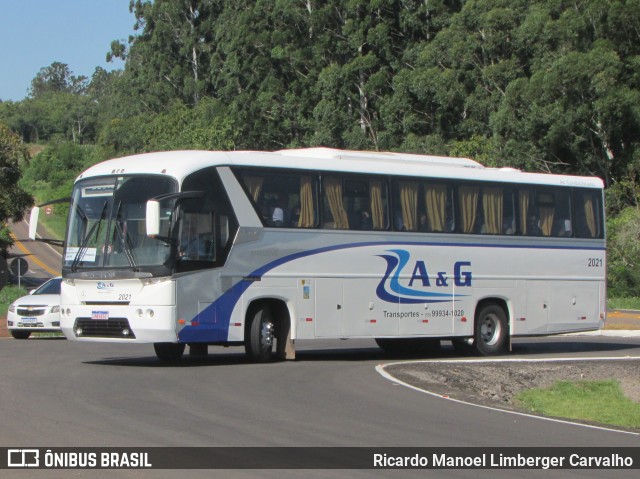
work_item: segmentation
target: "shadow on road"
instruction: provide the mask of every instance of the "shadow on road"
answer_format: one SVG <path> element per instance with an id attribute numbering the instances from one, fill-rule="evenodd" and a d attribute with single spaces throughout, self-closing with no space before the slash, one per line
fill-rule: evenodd
<path id="1" fill-rule="evenodd" d="M 568 358 L 576 354 L 599 356 L 600 355 L 619 355 L 620 351 L 630 351 L 631 355 L 640 355 L 640 341 L 615 341 L 590 338 L 572 339 L 564 338 L 551 341 L 546 337 L 546 341 L 536 340 L 519 340 L 514 343 L 512 353 L 500 357 L 505 358 L 538 357 L 542 356 Z M 297 349 L 295 362 L 339 362 L 394 361 L 432 359 L 453 359 L 492 358 L 470 355 L 463 355 L 456 351 L 446 340 L 439 349 L 434 349 L 417 354 L 389 354 L 376 347 L 330 348 Z M 117 357 L 83 362 L 88 365 L 163 368 L 181 368 L 243 365 L 268 367 L 291 363 L 276 361 L 264 364 L 256 364 L 249 361 L 240 347 L 232 352 L 219 352 L 213 346 L 207 356 L 192 356 L 187 354 L 178 362 L 165 362 L 158 360 L 156 355 L 132 357 Z"/>

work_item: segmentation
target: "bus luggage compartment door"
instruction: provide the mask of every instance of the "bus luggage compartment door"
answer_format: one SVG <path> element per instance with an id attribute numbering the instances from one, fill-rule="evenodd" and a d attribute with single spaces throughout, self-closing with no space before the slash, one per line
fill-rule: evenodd
<path id="1" fill-rule="evenodd" d="M 343 337 L 343 315 L 344 311 L 343 306 L 343 280 L 339 278 L 318 278 L 316 281 L 316 306 L 315 337 Z"/>

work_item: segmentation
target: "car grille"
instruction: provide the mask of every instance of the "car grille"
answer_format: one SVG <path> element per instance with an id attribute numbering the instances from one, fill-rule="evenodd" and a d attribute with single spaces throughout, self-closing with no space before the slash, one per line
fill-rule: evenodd
<path id="1" fill-rule="evenodd" d="M 44 328 L 44 324 L 42 322 L 32 323 L 26 323 L 18 321 L 17 323 L 17 327 L 26 328 Z"/>
<path id="2" fill-rule="evenodd" d="M 32 317 L 44 315 L 48 306 L 36 306 L 24 307 L 18 306 L 16 309 L 17 315 L 25 317 Z"/>
<path id="3" fill-rule="evenodd" d="M 77 337 L 119 338 L 124 339 L 135 339 L 135 335 L 130 327 L 128 319 L 124 318 L 110 318 L 106 320 L 93 320 L 89 318 L 78 318 L 75 325 L 74 332 Z"/>

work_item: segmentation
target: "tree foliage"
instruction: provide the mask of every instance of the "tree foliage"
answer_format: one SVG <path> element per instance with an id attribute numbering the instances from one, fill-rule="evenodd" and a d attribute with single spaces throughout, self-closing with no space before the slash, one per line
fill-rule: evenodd
<path id="1" fill-rule="evenodd" d="M 608 222 L 608 294 L 612 297 L 633 297 L 639 295 L 640 283 L 640 209 L 636 207 L 627 207 L 617 217 L 611 218 Z"/>
<path id="2" fill-rule="evenodd" d="M 114 41 L 107 57 L 124 59 L 125 69 L 111 73 L 97 68 L 91 79 L 74 76 L 68 66 L 56 62 L 40 71 L 32 83 L 31 94 L 25 101 L 0 103 L 0 118 L 27 141 L 70 141 L 81 144 L 97 142 L 117 154 L 161 149 L 192 148 L 270 149 L 322 145 L 345 148 L 392 150 L 473 156 L 492 166 L 509 165 L 527 170 L 602 176 L 608 187 L 609 204 L 614 212 L 637 203 L 640 175 L 640 30 L 640 0 L 291 0 L 133 0 L 130 7 L 135 19 L 135 34 L 126 42 Z"/>
<path id="3" fill-rule="evenodd" d="M 10 131 L 6 125 L 0 123 L 0 254 L 6 255 L 6 249 L 11 243 L 6 230 L 5 222 L 10 219 L 21 221 L 25 212 L 33 203 L 33 197 L 20 187 L 18 183 L 22 175 L 22 167 L 29 159 L 29 154 L 26 148 L 21 142 L 19 137 Z"/>
<path id="4" fill-rule="evenodd" d="M 124 70 L 108 72 L 98 67 L 90 79 L 74 75 L 68 65 L 57 62 L 41 69 L 32 82 L 29 97 L 20 102 L 0 102 L 0 120 L 25 141 L 51 143 L 42 157 L 33 163 L 27 180 L 41 191 L 53 192 L 54 184 L 67 185 L 82 164 L 109 156 L 163 149 L 273 149 L 322 145 L 341 148 L 390 150 L 472 157 L 489 166 L 514 166 L 525 170 L 600 176 L 605 182 L 611 225 L 611 268 L 614 285 L 640 285 L 623 276 L 636 266 L 625 252 L 633 250 L 624 238 L 633 238 L 632 211 L 637 211 L 640 185 L 640 0 L 132 0 L 129 7 L 135 18 L 135 33 L 126 42 L 114 40 L 106 59 L 121 58 L 125 63 Z M 617 214 L 624 211 L 622 223 L 615 223 Z"/>

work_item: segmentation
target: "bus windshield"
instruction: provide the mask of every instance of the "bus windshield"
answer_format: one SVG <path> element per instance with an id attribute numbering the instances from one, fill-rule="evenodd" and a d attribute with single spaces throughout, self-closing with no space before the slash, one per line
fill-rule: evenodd
<path id="1" fill-rule="evenodd" d="M 147 200 L 165 194 L 174 193 L 177 188 L 175 181 L 167 177 L 153 176 L 116 176 L 88 179 L 77 182 L 74 188 L 71 201 L 63 267 L 72 271 L 107 268 L 128 269 L 139 271 L 154 267 L 165 265 L 170 256 L 171 245 L 160 239 L 149 238 L 146 234 L 145 214 Z M 163 237 L 169 237 L 172 209 L 168 206 L 163 212 L 161 223 Z"/>

